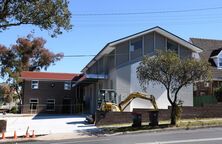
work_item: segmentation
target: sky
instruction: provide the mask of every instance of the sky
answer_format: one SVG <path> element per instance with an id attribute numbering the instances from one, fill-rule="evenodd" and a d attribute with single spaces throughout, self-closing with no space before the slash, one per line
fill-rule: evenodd
<path id="1" fill-rule="evenodd" d="M 65 55 L 96 55 L 107 43 L 126 36 L 154 27 L 159 26 L 187 40 L 192 37 L 215 39 L 222 39 L 222 1 L 220 0 L 173 0 L 109 0 L 70 0 L 69 7 L 72 14 L 72 18 L 71 23 L 75 26 L 69 32 L 65 32 L 56 38 L 51 38 L 48 31 L 44 30 L 41 31 L 38 27 L 27 25 L 9 28 L 9 29 L 0 33 L 0 44 L 7 46 L 14 44 L 17 38 L 25 36 L 34 30 L 34 37 L 43 37 L 47 42 L 45 47 L 56 53 L 61 52 Z M 91 56 L 86 57 L 65 57 L 54 65 L 49 67 L 47 71 L 50 72 L 56 72 L 79 73 L 83 68 L 93 57 Z M 181 10 L 185 10 L 187 12 L 181 12 Z M 129 14 L 131 13 L 138 13 L 136 14 Z M 207 8 L 211 9 L 203 10 Z M 119 15 L 123 13 L 125 15 Z M 143 14 L 137 14 L 139 13 L 145 13 Z"/>

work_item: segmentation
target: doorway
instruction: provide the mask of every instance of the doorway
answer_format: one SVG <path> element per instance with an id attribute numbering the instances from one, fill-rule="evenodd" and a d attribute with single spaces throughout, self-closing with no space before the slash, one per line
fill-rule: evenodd
<path id="1" fill-rule="evenodd" d="M 65 114 L 71 114 L 72 112 L 72 106 L 71 102 L 72 102 L 70 98 L 64 98 L 63 101 L 63 105 L 62 112 Z"/>

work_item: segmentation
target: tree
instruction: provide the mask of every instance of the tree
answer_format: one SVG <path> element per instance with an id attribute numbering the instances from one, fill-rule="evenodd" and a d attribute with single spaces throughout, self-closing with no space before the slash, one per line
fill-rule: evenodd
<path id="1" fill-rule="evenodd" d="M 180 59 L 175 52 L 168 51 L 166 52 L 158 52 L 157 56 L 151 58 L 146 56 L 143 59 L 140 63 L 137 69 L 137 76 L 139 80 L 141 86 L 145 89 L 146 89 L 148 84 L 152 82 L 155 84 L 161 84 L 166 88 L 167 92 L 167 97 L 172 107 L 171 112 L 171 124 L 174 125 L 176 124 L 176 112 L 181 101 L 178 98 L 178 92 L 182 89 L 180 88 L 185 87 L 191 84 L 196 81 L 202 80 L 206 80 L 210 77 L 210 73 L 209 66 L 208 62 L 195 60 L 196 59 Z"/>
<path id="2" fill-rule="evenodd" d="M 8 103 L 12 102 L 12 101 L 14 97 L 13 89 L 8 85 L 6 84 L 1 84 L 0 87 L 0 102 L 3 103 Z"/>
<path id="3" fill-rule="evenodd" d="M 51 36 L 53 37 L 57 35 L 62 33 L 62 29 L 66 30 L 66 31 L 71 29 L 72 25 L 70 24 L 71 14 L 69 10 L 68 9 L 68 1 L 66 0 L 13 0 L 0 0 L 0 31 L 4 30 L 10 27 L 28 24 L 34 25 L 46 30 L 52 31 Z"/>
<path id="4" fill-rule="evenodd" d="M 45 46 L 46 41 L 42 38 L 33 38 L 32 34 L 27 36 L 28 37 L 19 38 L 17 39 L 16 44 L 15 44 L 8 48 L 2 45 L 0 45 L 0 68 L 1 76 L 7 78 L 7 83 L 9 83 L 11 87 L 13 87 L 15 91 L 16 91 L 18 95 L 20 100 L 21 100 L 21 94 L 20 92 L 22 80 L 19 78 L 22 71 L 39 71 L 42 69 L 48 70 L 46 69 L 51 65 L 55 64 L 55 62 L 61 60 L 64 54 L 60 53 L 56 54 L 52 52 L 49 51 Z"/>

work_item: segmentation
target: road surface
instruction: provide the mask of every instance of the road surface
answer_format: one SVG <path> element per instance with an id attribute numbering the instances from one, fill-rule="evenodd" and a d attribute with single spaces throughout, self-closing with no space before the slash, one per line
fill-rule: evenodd
<path id="1" fill-rule="evenodd" d="M 33 144 L 39 144 L 37 143 L 46 144 L 222 144 L 222 128 L 204 128 L 206 129 L 186 130 L 169 131 L 159 132 L 133 134 L 129 134 L 113 136 L 109 136 L 80 139 L 76 139 L 57 141 L 42 141 L 30 142 Z"/>

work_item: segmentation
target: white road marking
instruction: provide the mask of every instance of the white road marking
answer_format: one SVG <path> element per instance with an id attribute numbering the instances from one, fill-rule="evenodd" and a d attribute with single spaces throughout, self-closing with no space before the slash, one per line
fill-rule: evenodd
<path id="1" fill-rule="evenodd" d="M 79 141 L 75 141 L 75 140 L 67 142 L 63 142 L 51 143 L 52 144 L 69 144 L 80 143 L 93 142 L 105 141 L 109 141 L 111 139 L 99 139 L 97 140 L 87 140 Z"/>
<path id="2" fill-rule="evenodd" d="M 160 142 L 156 141 L 158 142 L 143 143 L 135 143 L 138 144 L 169 144 L 180 143 L 184 143 L 199 142 L 213 141 L 217 141 L 222 140 L 222 137 L 218 137 L 220 138 L 212 138 L 198 139 L 190 139 L 182 140 L 168 141 L 158 141 Z"/>

